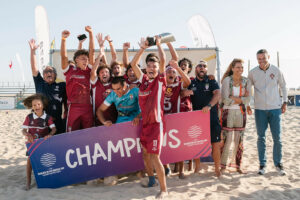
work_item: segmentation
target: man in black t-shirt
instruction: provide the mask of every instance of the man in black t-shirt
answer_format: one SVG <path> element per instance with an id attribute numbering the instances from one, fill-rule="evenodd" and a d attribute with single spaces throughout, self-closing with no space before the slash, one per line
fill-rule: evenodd
<path id="1" fill-rule="evenodd" d="M 54 67 L 48 66 L 44 68 L 43 73 L 43 78 L 36 65 L 36 56 L 35 52 L 38 47 L 36 44 L 34 39 L 31 39 L 29 42 L 31 53 L 31 68 L 36 90 L 36 93 L 40 93 L 46 96 L 48 100 L 48 106 L 45 112 L 49 115 L 52 116 L 57 130 L 56 134 L 63 133 L 65 132 L 65 124 L 62 118 L 62 108 L 63 104 L 65 105 L 67 97 L 66 96 L 66 86 L 65 82 L 57 83 L 55 82 L 57 73 Z M 66 105 L 64 108 L 66 109 Z"/>
<path id="2" fill-rule="evenodd" d="M 197 110 L 201 110 L 205 113 L 210 112 L 210 126 L 212 150 L 212 155 L 214 160 L 215 166 L 215 172 L 217 177 L 221 176 L 220 169 L 220 151 L 221 131 L 221 127 L 219 122 L 218 113 L 218 109 L 217 105 L 220 98 L 221 98 L 219 86 L 215 79 L 210 80 L 207 75 L 207 62 L 202 60 L 201 60 L 195 69 L 196 78 L 193 80 L 191 82 L 189 89 L 193 91 L 193 95 L 191 95 L 192 106 L 194 111 Z M 200 169 L 200 159 L 195 159 L 196 166 L 195 169 L 196 174 Z"/>

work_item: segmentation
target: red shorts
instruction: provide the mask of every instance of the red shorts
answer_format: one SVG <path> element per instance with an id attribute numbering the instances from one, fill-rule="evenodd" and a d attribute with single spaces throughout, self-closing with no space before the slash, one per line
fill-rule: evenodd
<path id="1" fill-rule="evenodd" d="M 156 154 L 160 154 L 162 146 L 164 133 L 163 124 L 162 122 L 160 123 L 146 124 L 142 126 L 142 130 L 140 136 L 140 141 L 142 145 L 147 151 L 147 153 Z"/>
<path id="2" fill-rule="evenodd" d="M 92 127 L 94 124 L 93 114 L 92 105 L 83 105 L 69 104 L 68 109 L 67 123 L 66 128 L 66 132 L 68 132 L 83 129 Z"/>

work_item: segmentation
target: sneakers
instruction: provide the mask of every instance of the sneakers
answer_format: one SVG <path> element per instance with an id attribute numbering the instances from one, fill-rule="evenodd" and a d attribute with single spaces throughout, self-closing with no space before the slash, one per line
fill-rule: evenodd
<path id="1" fill-rule="evenodd" d="M 280 176 L 285 176 L 286 174 L 286 172 L 285 172 L 282 164 L 278 164 L 276 167 L 276 169 L 278 172 Z M 259 175 L 264 175 L 266 170 L 266 166 L 260 166 L 260 168 L 258 172 Z"/>
<path id="2" fill-rule="evenodd" d="M 266 166 L 260 166 L 258 173 L 260 175 L 264 175 L 265 173 Z"/>
<path id="3" fill-rule="evenodd" d="M 276 167 L 276 169 L 278 172 L 280 176 L 285 176 L 286 174 L 286 173 L 283 168 L 282 164 L 278 164 Z"/>

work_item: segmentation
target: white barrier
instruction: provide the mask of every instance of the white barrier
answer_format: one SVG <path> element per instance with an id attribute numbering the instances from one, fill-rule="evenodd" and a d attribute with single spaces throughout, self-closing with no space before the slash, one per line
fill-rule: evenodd
<path id="1" fill-rule="evenodd" d="M 0 110 L 14 109 L 15 107 L 15 98 L 13 97 L 0 97 Z"/>

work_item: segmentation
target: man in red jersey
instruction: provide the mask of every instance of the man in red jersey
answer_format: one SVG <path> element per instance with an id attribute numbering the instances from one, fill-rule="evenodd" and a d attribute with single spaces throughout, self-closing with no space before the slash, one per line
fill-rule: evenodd
<path id="1" fill-rule="evenodd" d="M 152 187 L 156 185 L 152 165 L 153 165 L 157 174 L 160 185 L 160 191 L 156 197 L 157 198 L 161 199 L 168 195 L 167 190 L 165 172 L 159 156 L 160 154 L 163 141 L 164 130 L 163 129 L 163 117 L 164 95 L 166 87 L 165 68 L 165 54 L 160 44 L 161 39 L 156 35 L 156 44 L 158 48 L 159 58 L 154 54 L 149 54 L 146 58 L 146 74 L 143 74 L 141 70 L 138 66 L 138 64 L 145 49 L 148 48 L 147 41 L 143 38 L 141 39 L 140 48 L 131 63 L 132 68 L 141 84 L 139 88 L 139 102 L 142 114 L 143 123 L 140 139 L 143 149 L 143 156 L 145 167 L 149 177 L 149 182 L 145 187 Z"/>
<path id="2" fill-rule="evenodd" d="M 100 63 L 100 58 L 101 60 L 104 56 L 104 44 L 105 40 L 102 39 L 102 35 L 100 32 L 96 37 L 99 45 L 100 51 L 100 53 L 95 62 L 91 71 L 91 75 L 90 80 L 92 88 L 93 105 L 93 109 L 95 118 L 95 124 L 96 126 L 103 125 L 98 119 L 96 116 L 96 112 L 97 110 L 101 105 L 112 90 L 111 77 L 111 70 L 106 64 Z M 105 120 L 106 119 L 112 121 L 113 123 L 116 122 L 117 116 L 117 112 L 116 108 L 114 104 L 112 104 L 104 113 Z"/>
<path id="3" fill-rule="evenodd" d="M 70 32 L 66 30 L 62 32 L 61 51 L 61 63 L 62 69 L 66 78 L 66 88 L 68 100 L 68 110 L 67 125 L 66 132 L 77 130 L 83 128 L 88 128 L 93 126 L 93 115 L 90 92 L 90 76 L 91 68 L 89 64 L 89 52 L 85 50 L 77 50 L 74 55 L 73 59 L 75 63 L 75 66 L 68 64 L 68 60 L 66 46 L 66 40 L 70 34 Z M 86 26 L 85 29 L 89 34 L 90 39 L 93 38 L 92 30 L 90 26 Z"/>

